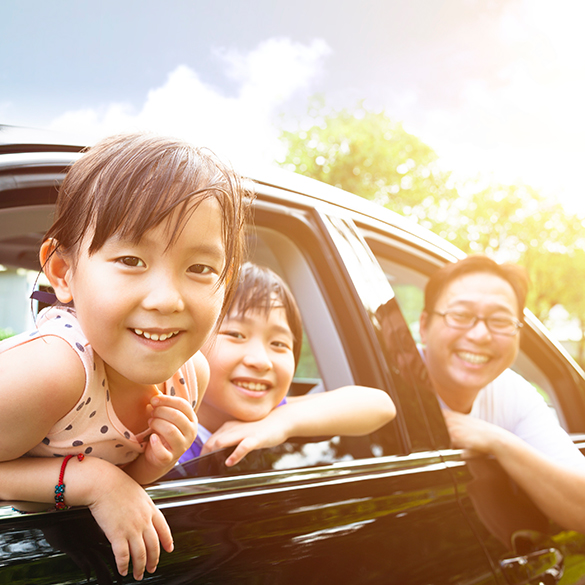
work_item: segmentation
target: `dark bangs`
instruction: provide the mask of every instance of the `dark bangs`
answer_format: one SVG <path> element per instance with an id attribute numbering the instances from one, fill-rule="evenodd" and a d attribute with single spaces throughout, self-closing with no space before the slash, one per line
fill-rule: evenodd
<path id="1" fill-rule="evenodd" d="M 287 320 L 293 336 L 293 353 L 296 366 L 300 357 L 303 333 L 301 316 L 295 299 L 285 282 L 275 273 L 268 268 L 259 266 L 247 261 L 241 268 L 240 277 L 233 301 L 227 312 L 234 315 L 244 316 L 251 311 L 258 311 L 266 315 L 274 308 L 284 307 Z"/>
<path id="2" fill-rule="evenodd" d="M 69 171 L 61 188 L 57 205 L 56 220 L 44 238 L 54 237 L 61 247 L 74 255 L 85 234 L 94 232 L 87 252 L 91 255 L 99 250 L 114 234 L 138 243 L 146 232 L 168 219 L 177 208 L 183 211 L 175 222 L 169 225 L 169 247 L 177 239 L 193 211 L 204 199 L 215 198 L 220 206 L 222 217 L 222 237 L 226 258 L 224 269 L 220 277 L 221 282 L 228 280 L 226 302 L 233 292 L 228 276 L 237 275 L 242 256 L 242 230 L 245 220 L 244 192 L 239 177 L 221 162 L 208 150 L 195 147 L 187 142 L 144 133 L 115 136 L 104 140 L 92 147 Z"/>

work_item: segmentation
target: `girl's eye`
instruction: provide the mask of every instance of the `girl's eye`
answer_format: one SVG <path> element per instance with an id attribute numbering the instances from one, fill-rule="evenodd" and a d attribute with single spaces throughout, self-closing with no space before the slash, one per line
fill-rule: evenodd
<path id="1" fill-rule="evenodd" d="M 123 257 L 119 258 L 119 262 L 127 266 L 134 267 L 145 267 L 145 263 L 139 258 L 130 256 L 125 256 L 127 257 Z"/>
<path id="2" fill-rule="evenodd" d="M 190 266 L 188 270 L 193 273 L 206 275 L 208 274 L 217 273 L 214 269 L 209 266 L 200 264 L 195 264 L 191 266 Z"/>

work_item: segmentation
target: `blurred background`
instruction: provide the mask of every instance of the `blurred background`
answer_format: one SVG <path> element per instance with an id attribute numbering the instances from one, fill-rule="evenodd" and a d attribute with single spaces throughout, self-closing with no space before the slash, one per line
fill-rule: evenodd
<path id="1" fill-rule="evenodd" d="M 116 131 L 143 129 L 179 136 L 210 148 L 236 165 L 278 165 L 341 187 L 386 206 L 435 231 L 467 252 L 483 252 L 499 260 L 511 260 L 526 265 L 533 282 L 527 306 L 546 324 L 581 364 L 585 366 L 585 200 L 582 183 L 585 87 L 585 5 L 579 0 L 297 0 L 293 3 L 273 0 L 101 0 L 97 2 L 26 0 L 0 2 L 0 124 L 44 129 L 85 145 Z"/>

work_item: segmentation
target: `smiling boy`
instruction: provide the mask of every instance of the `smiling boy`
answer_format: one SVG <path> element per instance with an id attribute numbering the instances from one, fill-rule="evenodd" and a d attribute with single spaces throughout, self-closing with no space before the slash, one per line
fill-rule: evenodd
<path id="1" fill-rule="evenodd" d="M 215 337 L 209 340 L 202 350 L 210 365 L 210 381 L 198 412 L 199 432 L 197 440 L 181 461 L 225 447 L 236 446 L 225 465 L 234 465 L 252 450 L 278 445 L 291 437 L 350 435 L 357 436 L 373 432 L 394 418 L 396 412 L 392 399 L 382 390 L 357 386 L 348 386 L 332 391 L 297 397 L 286 397 L 300 356 L 302 337 L 301 317 L 294 297 L 284 282 L 271 270 L 247 262 L 241 269 L 241 279 L 233 301 Z"/>

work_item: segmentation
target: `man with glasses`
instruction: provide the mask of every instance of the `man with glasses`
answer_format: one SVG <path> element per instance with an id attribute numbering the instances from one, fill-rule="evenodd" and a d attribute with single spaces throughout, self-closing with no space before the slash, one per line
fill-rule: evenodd
<path id="1" fill-rule="evenodd" d="M 538 392 L 523 378 L 509 369 L 518 354 L 523 312 L 528 286 L 527 274 L 521 267 L 511 264 L 499 264 L 484 256 L 470 256 L 458 262 L 444 266 L 432 275 L 425 289 L 425 307 L 420 319 L 420 330 L 428 372 L 442 406 L 453 447 L 490 455 L 496 458 L 508 473 L 528 494 L 546 515 L 565 527 L 585 531 L 585 459 L 559 424 Z"/>

